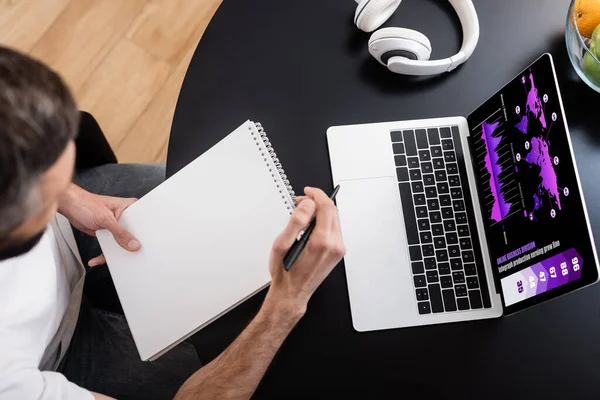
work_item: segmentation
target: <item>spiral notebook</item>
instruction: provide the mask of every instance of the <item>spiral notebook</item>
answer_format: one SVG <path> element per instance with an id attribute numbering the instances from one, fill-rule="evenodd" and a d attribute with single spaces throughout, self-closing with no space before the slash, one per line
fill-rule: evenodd
<path id="1" fill-rule="evenodd" d="M 206 326 L 268 285 L 270 281 L 268 262 L 273 241 L 284 228 L 295 205 L 295 195 L 268 138 L 260 124 L 247 121 L 217 144 L 127 209 L 120 219 L 121 224 L 142 242 L 141 250 L 133 254 L 119 247 L 107 230 L 97 233 L 136 345 L 142 360 L 154 360 L 191 335 Z"/>

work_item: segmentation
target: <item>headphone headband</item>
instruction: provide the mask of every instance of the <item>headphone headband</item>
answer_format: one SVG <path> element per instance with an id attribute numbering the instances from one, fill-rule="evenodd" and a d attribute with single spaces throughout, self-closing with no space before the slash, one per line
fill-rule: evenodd
<path id="1" fill-rule="evenodd" d="M 451 71 L 467 60 L 471 55 L 475 49 L 479 38 L 479 24 L 476 12 L 473 4 L 471 0 L 448 0 L 455 10 L 461 23 L 463 34 L 463 39 L 461 47 L 458 53 L 448 58 L 437 60 L 413 60 L 403 57 L 392 57 L 388 60 L 387 65 L 392 72 L 410 75 L 433 75 Z"/>
<path id="2" fill-rule="evenodd" d="M 463 34 L 463 39 L 461 48 L 458 53 L 464 53 L 465 60 L 469 58 L 475 50 L 479 37 L 479 23 L 476 11 L 474 6 L 472 0 L 448 0 L 455 10 L 461 23 Z"/>

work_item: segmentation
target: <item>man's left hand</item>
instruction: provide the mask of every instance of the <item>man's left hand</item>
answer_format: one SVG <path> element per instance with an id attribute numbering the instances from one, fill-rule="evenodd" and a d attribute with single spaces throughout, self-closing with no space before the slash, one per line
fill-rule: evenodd
<path id="1" fill-rule="evenodd" d="M 118 244 L 125 249 L 129 251 L 135 251 L 139 250 L 141 246 L 139 241 L 129 232 L 120 225 L 118 221 L 123 211 L 137 200 L 136 198 L 123 198 L 104 196 L 93 194 L 72 183 L 66 194 L 60 199 L 58 211 L 66 217 L 75 228 L 91 236 L 96 236 L 95 231 L 105 229 L 110 231 Z M 104 255 L 101 255 L 90 260 L 87 264 L 91 267 L 100 265 L 106 262 Z"/>

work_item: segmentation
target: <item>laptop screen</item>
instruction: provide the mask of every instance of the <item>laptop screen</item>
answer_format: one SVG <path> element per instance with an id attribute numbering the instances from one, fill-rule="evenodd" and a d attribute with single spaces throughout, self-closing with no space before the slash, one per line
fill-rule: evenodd
<path id="1" fill-rule="evenodd" d="M 490 256 L 505 307 L 505 313 L 514 312 L 573 290 L 597 280 L 598 275 L 594 248 L 561 103 L 559 96 L 551 57 L 545 54 L 468 117 L 471 136 L 470 143 L 477 185 Z"/>

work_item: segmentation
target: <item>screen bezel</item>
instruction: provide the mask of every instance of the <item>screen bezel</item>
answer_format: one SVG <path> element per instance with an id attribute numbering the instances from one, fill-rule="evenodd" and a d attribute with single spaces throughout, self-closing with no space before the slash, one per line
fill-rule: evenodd
<path id="1" fill-rule="evenodd" d="M 496 290 L 501 296 L 504 313 L 504 315 L 509 315 L 580 289 L 599 281 L 598 259 L 584 196 L 568 127 L 561 94 L 552 57 L 549 53 L 545 53 L 517 75 L 506 85 L 491 96 L 467 117 L 468 125 L 471 126 L 472 122 L 472 116 L 485 104 L 491 99 L 499 95 L 507 85 L 518 79 L 530 68 L 534 66 L 537 68 L 549 68 L 552 72 L 554 79 L 554 83 L 558 96 L 559 104 L 563 119 L 564 127 L 566 134 L 578 186 L 588 230 L 588 236 L 592 249 L 594 259 L 585 262 L 581 277 L 579 279 L 511 305 L 506 306 L 504 293 L 501 286 L 499 273 L 494 263 L 490 260 L 492 266 L 492 272 Z M 488 229 L 487 224 L 483 224 L 486 232 L 486 240 L 488 240 Z M 481 185 L 477 181 L 476 188 L 479 193 Z M 479 178 L 475 170 L 474 172 L 476 182 Z M 472 154 L 472 151 L 471 140 L 469 140 L 469 146 Z M 469 127 L 469 138 L 471 138 L 471 132 Z M 481 192 L 479 198 L 481 199 Z"/>

